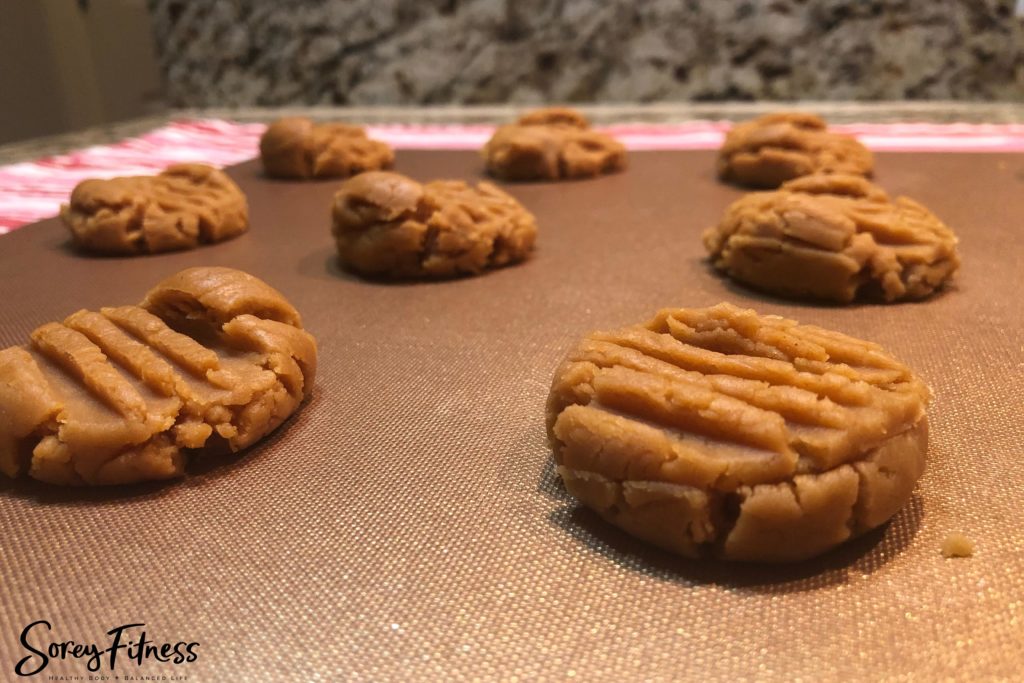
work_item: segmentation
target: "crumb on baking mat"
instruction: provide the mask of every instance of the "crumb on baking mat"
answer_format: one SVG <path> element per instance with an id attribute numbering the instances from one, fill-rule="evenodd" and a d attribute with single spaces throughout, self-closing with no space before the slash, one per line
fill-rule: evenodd
<path id="1" fill-rule="evenodd" d="M 942 544 L 941 552 L 944 557 L 949 558 L 969 557 L 973 556 L 974 550 L 974 545 L 973 541 L 963 534 L 958 532 L 954 532 L 947 535 Z"/>

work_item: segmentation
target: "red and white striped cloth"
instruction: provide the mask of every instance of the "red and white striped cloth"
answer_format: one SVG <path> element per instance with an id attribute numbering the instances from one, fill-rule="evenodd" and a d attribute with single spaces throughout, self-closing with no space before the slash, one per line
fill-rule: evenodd
<path id="1" fill-rule="evenodd" d="M 206 119 L 176 121 L 138 137 L 108 145 L 92 147 L 57 156 L 0 167 L 0 233 L 55 215 L 75 185 L 83 179 L 155 173 L 174 162 L 203 162 L 223 167 L 254 157 L 265 125 Z M 970 152 L 1024 152 L 1024 124 L 964 124 L 894 123 L 834 125 L 833 130 L 855 135 L 870 148 L 877 151 Z M 669 124 L 626 123 L 604 128 L 633 150 L 689 150 L 718 148 L 730 124 L 724 122 L 694 121 Z M 367 132 L 399 149 L 479 149 L 491 135 L 494 126 L 480 125 L 371 125 Z"/>

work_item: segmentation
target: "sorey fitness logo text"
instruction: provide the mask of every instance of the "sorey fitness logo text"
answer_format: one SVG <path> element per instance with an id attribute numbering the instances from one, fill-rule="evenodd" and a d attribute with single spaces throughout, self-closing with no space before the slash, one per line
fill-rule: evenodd
<path id="1" fill-rule="evenodd" d="M 145 623 L 134 623 L 118 626 L 106 632 L 107 639 L 103 642 L 91 643 L 54 639 L 52 626 L 48 621 L 40 620 L 27 625 L 20 635 L 20 642 L 26 655 L 16 663 L 14 670 L 18 676 L 31 676 L 43 672 L 51 661 L 68 659 L 83 660 L 88 671 L 94 673 L 105 669 L 113 673 L 117 663 L 127 659 L 140 666 L 147 662 L 185 664 L 197 661 L 199 642 L 160 643 L 149 638 L 144 628 Z"/>

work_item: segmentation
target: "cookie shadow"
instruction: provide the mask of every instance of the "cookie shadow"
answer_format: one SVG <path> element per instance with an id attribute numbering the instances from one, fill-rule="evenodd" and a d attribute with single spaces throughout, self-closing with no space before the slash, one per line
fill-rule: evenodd
<path id="1" fill-rule="evenodd" d="M 317 248 L 299 259 L 297 263 L 296 273 L 309 278 L 333 281 L 339 280 L 359 284 L 376 284 L 376 282 L 357 275 L 343 268 L 339 260 L 336 248 L 332 245 L 326 245 Z M 396 284 L 383 280 L 380 284 Z"/>
<path id="2" fill-rule="evenodd" d="M 306 186 L 311 187 L 336 186 L 353 176 L 322 177 L 312 178 L 292 178 L 278 177 L 267 175 L 262 169 L 252 172 L 251 176 L 263 182 L 274 185 L 285 186 Z"/>
<path id="3" fill-rule="evenodd" d="M 152 500 L 160 497 L 180 483 L 178 480 L 166 480 L 133 484 L 92 487 L 69 487 L 41 482 L 24 476 L 15 480 L 4 478 L 0 481 L 0 497 L 10 497 L 28 500 L 36 504 L 50 506 L 93 506 L 107 504 L 114 504 L 131 500 L 136 501 Z"/>
<path id="4" fill-rule="evenodd" d="M 555 180 L 529 180 L 501 179 L 490 175 L 482 169 L 478 175 L 478 180 L 487 181 L 504 188 L 535 188 L 540 189 L 549 188 L 553 185 L 561 188 L 585 185 L 615 178 L 619 173 L 602 174 L 597 176 L 581 178 L 567 178 Z"/>
<path id="5" fill-rule="evenodd" d="M 768 304 L 801 308 L 818 308 L 851 310 L 898 306 L 909 306 L 925 304 L 939 300 L 953 292 L 958 291 L 958 285 L 954 282 L 946 284 L 931 294 L 921 299 L 887 302 L 880 297 L 859 297 L 849 303 L 844 303 L 822 299 L 809 299 L 789 298 L 755 289 L 731 278 L 714 267 L 707 258 L 701 260 L 704 270 L 718 281 L 731 294 L 750 300 Z"/>
<path id="6" fill-rule="evenodd" d="M 384 287 L 399 288 L 426 287 L 443 287 L 449 284 L 481 277 L 494 277 L 508 271 L 528 265 L 531 260 L 497 268 L 489 269 L 477 274 L 469 273 L 440 278 L 407 278 L 395 279 L 357 274 L 343 267 L 333 246 L 326 246 L 314 250 L 299 260 L 297 270 L 299 274 L 310 278 L 350 282 L 355 284 Z"/>
<path id="7" fill-rule="evenodd" d="M 56 245 L 56 249 L 67 255 L 80 259 L 111 262 L 122 261 L 134 261 L 143 259 L 154 260 L 164 257 L 169 257 L 200 249 L 205 250 L 232 243 L 248 235 L 248 231 L 224 240 L 213 242 L 202 242 L 193 247 L 184 247 L 163 251 L 151 252 L 145 251 L 134 253 L 99 253 L 77 248 L 73 240 L 69 238 L 61 241 Z"/>
<path id="8" fill-rule="evenodd" d="M 193 451 L 189 453 L 184 477 L 155 481 L 104 486 L 63 486 L 42 482 L 23 476 L 17 479 L 0 477 L 0 497 L 14 497 L 29 500 L 36 504 L 50 506 L 95 506 L 156 499 L 179 490 L 201 487 L 213 484 L 224 477 L 232 475 L 236 469 L 253 464 L 263 457 L 289 430 L 297 427 L 304 413 L 317 399 L 316 391 L 313 397 L 275 430 L 246 449 L 233 453 L 225 448 L 221 449 L 215 447 L 199 456 Z"/>
<path id="9" fill-rule="evenodd" d="M 89 252 L 84 250 L 78 249 L 72 239 L 68 238 L 63 240 L 56 245 L 56 249 L 67 255 L 77 258 L 89 260 L 104 261 L 117 261 L 131 258 L 142 257 L 152 257 L 160 254 L 143 253 L 137 254 L 106 254 Z"/>
<path id="10" fill-rule="evenodd" d="M 376 286 L 403 288 L 443 283 L 445 280 L 434 280 L 409 278 L 399 279 L 391 279 L 381 276 L 373 276 L 357 274 L 345 268 L 341 263 L 336 250 L 331 248 L 324 261 L 324 269 L 328 275 L 334 278 Z M 458 280 L 462 277 L 455 277 L 448 280 Z"/>
<path id="11" fill-rule="evenodd" d="M 678 556 L 637 539 L 604 520 L 594 512 L 578 504 L 563 487 L 549 458 L 538 485 L 538 492 L 565 504 L 549 514 L 549 522 L 595 553 L 621 568 L 664 581 L 686 585 L 711 585 L 738 590 L 769 594 L 784 594 L 805 592 L 847 583 L 852 579 L 869 576 L 899 556 L 910 544 L 921 526 L 924 516 L 923 503 L 918 493 L 887 523 L 814 558 L 789 564 L 749 563 L 707 559 L 696 560 Z"/>

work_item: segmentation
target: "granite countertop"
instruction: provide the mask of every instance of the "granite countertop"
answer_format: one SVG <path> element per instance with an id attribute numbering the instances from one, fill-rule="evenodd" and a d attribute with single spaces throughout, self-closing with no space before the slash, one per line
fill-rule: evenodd
<path id="1" fill-rule="evenodd" d="M 94 145 L 108 144 L 143 133 L 173 120 L 187 118 L 220 118 L 246 122 L 269 121 L 284 115 L 304 115 L 315 119 L 368 123 L 493 124 L 509 120 L 524 106 L 444 106 L 440 107 L 323 107 L 178 109 L 151 116 L 113 123 L 65 134 L 0 145 L 0 165 L 30 160 Z M 672 103 L 613 105 L 574 105 L 599 125 L 626 122 L 667 123 L 698 119 L 723 120 L 740 120 L 773 111 L 800 109 L 814 111 L 834 123 L 915 121 L 919 122 L 1024 123 L 1024 104 L 1011 103 L 916 102 L 838 102 Z"/>
<path id="2" fill-rule="evenodd" d="M 544 102 L 705 102 L 826 100 L 837 101 L 941 100 L 1002 102 L 1024 100 L 1024 21 L 1013 0 L 927 2 L 906 0 L 735 0 L 731 2 L 681 2 L 677 0 L 494 0 L 471 2 L 452 0 L 321 0 L 317 2 L 184 2 L 180 0 L 148 0 L 166 100 L 171 107 L 237 107 L 329 104 L 339 106 L 513 103 L 535 106 Z"/>

